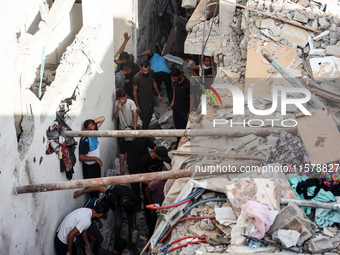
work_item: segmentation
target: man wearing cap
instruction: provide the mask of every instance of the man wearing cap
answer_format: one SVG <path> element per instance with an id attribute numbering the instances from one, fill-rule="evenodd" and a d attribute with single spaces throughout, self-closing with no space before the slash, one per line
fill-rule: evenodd
<path id="1" fill-rule="evenodd" d="M 120 175 L 125 175 L 125 170 L 124 166 L 125 156 L 128 167 L 129 174 L 136 174 L 140 173 L 139 165 L 140 167 L 140 161 L 144 155 L 148 155 L 149 153 L 148 148 L 153 149 L 157 146 L 150 138 L 146 137 L 125 137 L 120 144 L 119 150 L 120 170 Z M 132 183 L 131 186 L 134 192 L 139 196 L 140 194 L 139 189 L 140 191 L 140 183 Z M 129 126 L 124 129 L 127 130 L 134 130 L 134 127 Z"/>
<path id="2" fill-rule="evenodd" d="M 141 173 L 146 173 L 162 171 L 163 165 L 163 161 L 169 164 L 171 163 L 171 159 L 168 155 L 168 150 L 163 146 L 159 146 L 154 149 L 156 150 L 150 154 L 146 154 L 148 155 L 143 156 L 140 162 L 140 169 Z"/>
<path id="3" fill-rule="evenodd" d="M 158 172 L 163 170 L 163 162 L 170 164 L 171 160 L 168 155 L 168 150 L 163 146 L 158 146 L 152 153 L 144 156 L 141 160 L 140 165 L 140 169 L 142 173 Z M 155 226 L 157 219 L 157 215 L 152 211 L 146 208 L 145 209 L 146 222 L 149 229 L 149 239 L 152 236 Z M 155 186 L 163 184 L 164 188 L 164 181 L 160 181 L 159 183 L 153 183 L 154 189 L 150 190 L 147 182 L 142 182 L 142 188 L 144 195 L 144 206 L 150 204 L 150 196 L 145 192 L 148 191 L 156 192 L 157 188 Z M 155 203 L 160 201 L 156 200 Z"/>

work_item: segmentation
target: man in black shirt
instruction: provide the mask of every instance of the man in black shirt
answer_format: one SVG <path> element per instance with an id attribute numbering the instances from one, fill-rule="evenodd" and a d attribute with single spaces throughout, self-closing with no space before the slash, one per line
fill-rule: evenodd
<path id="1" fill-rule="evenodd" d="M 150 138 L 144 137 L 126 137 L 121 141 L 119 150 L 120 168 L 120 174 L 125 176 L 125 170 L 124 165 L 125 155 L 126 153 L 126 161 L 128 166 L 129 174 L 135 174 L 140 173 L 139 167 L 140 165 L 140 161 L 144 155 L 149 154 L 148 148 L 153 149 L 157 146 L 155 144 Z M 134 192 L 139 196 L 140 195 L 139 188 L 141 183 L 132 183 L 131 186 Z M 133 126 L 129 126 L 124 130 L 133 130 Z"/>
<path id="2" fill-rule="evenodd" d="M 135 103 L 137 107 L 137 111 L 140 115 L 140 117 L 143 123 L 141 128 L 145 130 L 148 129 L 154 110 L 155 102 L 153 88 L 157 94 L 159 102 L 162 102 L 162 98 L 160 95 L 154 76 L 154 70 L 150 69 L 150 65 L 148 61 L 143 61 L 140 66 L 141 70 L 134 76 L 133 81 L 133 94 Z"/>
<path id="3" fill-rule="evenodd" d="M 171 163 L 171 159 L 168 155 L 168 153 L 167 149 L 163 146 L 159 146 L 150 154 L 146 154 L 148 155 L 143 156 L 140 162 L 140 169 L 141 173 L 145 173 L 156 172 L 161 171 L 163 167 L 163 161 L 164 161 L 169 164 Z"/>
<path id="4" fill-rule="evenodd" d="M 176 129 L 185 129 L 186 127 L 189 115 L 193 108 L 194 104 L 194 99 L 193 95 L 190 90 L 190 81 L 181 73 L 179 69 L 175 68 L 171 71 L 170 75 L 174 86 L 173 99 L 170 105 L 170 107 L 173 111 L 174 124 Z M 179 142 L 180 138 L 177 138 L 177 143 Z"/>
<path id="5" fill-rule="evenodd" d="M 134 229 L 138 230 L 136 223 L 136 215 L 137 211 L 140 206 L 141 202 L 140 198 L 134 193 L 132 189 L 127 186 L 123 185 L 117 185 L 112 188 L 107 188 L 103 186 L 92 187 L 80 190 L 74 192 L 74 198 L 78 197 L 86 193 L 97 191 L 104 193 L 106 195 L 100 200 L 107 202 L 113 212 L 115 220 L 114 227 L 115 238 L 116 240 L 121 237 L 121 232 L 123 221 L 122 210 L 124 210 L 128 217 L 129 233 L 129 240 L 131 240 L 131 230 Z"/>
<path id="6" fill-rule="evenodd" d="M 158 146 L 155 150 L 155 151 L 150 154 L 144 156 L 141 160 L 140 165 L 140 169 L 142 173 L 146 173 L 162 171 L 163 165 L 163 161 L 170 164 L 171 163 L 171 159 L 169 158 L 167 149 L 163 146 Z M 157 219 L 157 215 L 151 212 L 149 209 L 145 208 L 145 212 L 146 222 L 149 229 L 149 233 L 148 237 L 151 238 L 152 235 L 154 230 Z M 145 206 L 149 204 L 149 202 L 147 196 L 145 195 L 145 191 L 148 185 L 148 183 L 142 183 L 142 188 L 144 195 L 144 204 Z"/>

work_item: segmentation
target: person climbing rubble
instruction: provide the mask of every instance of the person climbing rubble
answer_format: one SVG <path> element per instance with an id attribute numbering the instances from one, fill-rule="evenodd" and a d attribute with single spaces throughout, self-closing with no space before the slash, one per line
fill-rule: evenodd
<path id="1" fill-rule="evenodd" d="M 114 62 L 115 73 L 118 73 L 121 69 L 122 65 L 129 60 L 129 54 L 126 52 L 124 50 L 127 43 L 131 37 L 131 35 L 130 37 L 126 31 L 123 36 L 124 36 L 124 40 L 117 55 L 116 56 Z"/>
<path id="2" fill-rule="evenodd" d="M 116 240 L 121 237 L 121 231 L 123 223 L 123 210 L 127 214 L 128 218 L 129 233 L 128 234 L 129 241 L 133 240 L 132 239 L 132 229 L 138 230 L 136 223 L 136 214 L 139 207 L 141 203 L 140 199 L 134 192 L 130 187 L 123 185 L 117 185 L 111 188 L 107 188 L 103 186 L 99 186 L 88 188 L 81 190 L 75 191 L 73 196 L 76 198 L 84 194 L 96 191 L 106 195 L 101 199 L 106 202 L 107 202 L 113 212 L 115 221 L 114 224 L 114 232 Z"/>
<path id="3" fill-rule="evenodd" d="M 56 233 L 54 242 L 55 250 L 58 255 L 68 255 L 77 254 L 77 249 L 74 241 L 77 235 L 81 234 L 84 240 L 86 245 L 87 253 L 91 254 L 92 250 L 89 242 L 87 236 L 86 230 L 90 227 L 92 219 L 101 217 L 109 211 L 109 206 L 105 202 L 101 202 L 96 204 L 92 209 L 86 208 L 81 208 L 74 211 L 67 215 L 58 228 Z"/>
<path id="4" fill-rule="evenodd" d="M 149 61 L 143 61 L 140 66 L 141 68 L 140 72 L 135 75 L 133 79 L 133 92 L 134 100 L 136 104 L 138 112 L 143 123 L 142 125 L 142 129 L 146 130 L 149 126 L 154 110 L 155 102 L 153 88 L 157 94 L 160 104 L 163 100 L 159 92 L 156 81 L 155 82 L 154 71 L 150 67 Z"/>
<path id="5" fill-rule="evenodd" d="M 162 83 L 163 81 L 166 87 L 167 95 L 169 101 L 169 105 L 172 101 L 173 94 L 170 76 L 170 71 L 167 65 L 165 58 L 154 52 L 150 50 L 147 50 L 137 55 L 138 58 L 144 56 L 148 56 L 149 63 L 151 68 L 154 72 L 154 77 L 157 84 L 158 89 L 159 91 Z"/>
<path id="6" fill-rule="evenodd" d="M 83 175 L 84 179 L 97 178 L 101 177 L 101 168 L 103 164 L 100 158 L 100 153 L 99 142 L 97 137 L 82 137 L 79 144 L 79 160 L 83 161 L 82 170 L 83 168 Z M 106 117 L 102 116 L 95 119 L 89 119 L 84 122 L 84 131 L 93 131 L 98 129 L 103 123 Z M 91 198 L 99 196 L 99 193 L 94 192 L 89 194 Z"/>

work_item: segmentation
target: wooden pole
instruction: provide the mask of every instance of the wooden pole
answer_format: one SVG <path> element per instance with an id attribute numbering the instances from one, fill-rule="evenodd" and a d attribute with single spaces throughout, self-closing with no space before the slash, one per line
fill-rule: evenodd
<path id="1" fill-rule="evenodd" d="M 157 172 L 138 174 L 125 175 L 119 176 L 77 180 L 71 181 L 67 181 L 56 183 L 35 184 L 22 186 L 18 186 L 16 189 L 17 194 L 30 193 L 53 191 L 57 190 L 74 189 L 90 187 L 124 184 L 133 183 L 154 181 L 155 180 L 162 180 L 182 178 L 186 177 L 197 178 L 199 179 L 203 177 L 206 178 L 219 176 L 227 174 L 232 174 L 245 172 L 253 167 L 257 171 L 262 164 L 260 161 L 244 160 L 221 166 L 214 165 L 206 167 L 202 167 L 198 166 L 185 169 L 174 170 Z"/>
<path id="2" fill-rule="evenodd" d="M 266 159 L 259 157 L 255 157 L 243 155 L 233 155 L 227 154 L 229 155 L 215 154 L 202 154 L 189 152 L 177 151 L 171 151 L 170 153 L 173 155 L 181 156 L 196 157 L 200 157 L 217 158 L 226 159 L 245 160 L 252 160 L 263 161 Z"/>
<path id="3" fill-rule="evenodd" d="M 239 136 L 244 136 L 252 134 L 259 136 L 268 136 L 271 134 L 280 134 L 283 130 L 296 136 L 297 132 L 297 127 L 285 128 L 272 128 L 250 127 L 231 127 L 226 124 L 224 126 L 220 124 L 216 126 L 220 128 L 202 129 L 185 129 L 153 130 L 108 130 L 86 131 L 65 131 L 66 136 L 71 137 L 176 137 L 189 136 L 193 137 L 200 136 L 228 136 L 232 137 Z"/>
<path id="4" fill-rule="evenodd" d="M 140 255 L 144 255 L 144 253 L 150 245 L 151 241 L 151 237 L 148 242 L 140 254 Z"/>
<path id="5" fill-rule="evenodd" d="M 296 26 L 302 28 L 306 30 L 309 30 L 319 34 L 322 32 L 309 27 L 301 25 L 300 23 L 284 19 L 271 14 L 260 11 L 243 5 L 234 3 L 226 0 L 221 0 L 224 2 L 238 6 L 238 7 L 246 9 L 251 11 L 256 12 L 269 17 L 275 19 L 279 20 L 285 23 L 292 24 L 290 25 Z"/>
<path id="6" fill-rule="evenodd" d="M 340 211 L 340 204 L 332 203 L 328 203 L 312 201 L 301 200 L 291 199 L 287 199 L 281 198 L 281 204 L 287 204 L 290 202 L 292 202 L 299 206 L 308 207 L 318 208 L 322 208 L 334 210 Z"/>
<path id="7" fill-rule="evenodd" d="M 179 169 L 181 170 L 176 170 L 157 172 L 140 174 L 124 175 L 123 176 L 107 177 L 88 179 L 61 182 L 57 183 L 52 183 L 32 185 L 21 186 L 17 187 L 17 193 L 19 194 L 28 193 L 43 192 L 59 190 L 71 189 L 75 189 L 89 187 L 112 185 L 122 184 L 143 182 L 148 181 L 161 180 L 181 178 L 186 177 L 190 177 L 190 169 Z"/>

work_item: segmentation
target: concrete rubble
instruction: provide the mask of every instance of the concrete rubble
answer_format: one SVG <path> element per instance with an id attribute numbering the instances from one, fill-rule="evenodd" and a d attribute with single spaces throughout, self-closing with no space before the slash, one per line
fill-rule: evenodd
<path id="1" fill-rule="evenodd" d="M 339 224 L 321 228 L 317 226 L 312 215 L 306 213 L 294 203 L 284 206 L 279 203 L 281 198 L 297 198 L 297 194 L 283 173 L 263 178 L 263 173 L 240 173 L 238 167 L 236 172 L 213 173 L 209 177 L 197 174 L 197 169 L 208 169 L 212 166 L 249 166 L 263 171 L 267 161 L 277 148 L 284 135 L 274 133 L 268 136 L 258 136 L 253 134 L 241 137 L 209 137 L 183 138 L 177 151 L 187 153 L 187 156 L 173 154 L 172 169 L 191 168 L 195 174 L 189 180 L 183 181 L 186 185 L 175 182 L 168 182 L 165 189 L 166 198 L 164 203 L 170 204 L 182 199 L 199 187 L 203 187 L 206 191 L 187 205 L 182 205 L 169 216 L 166 211 L 161 212 L 157 228 L 151 241 L 152 254 L 165 254 L 166 243 L 172 247 L 198 241 L 197 236 L 206 236 L 206 242 L 192 244 L 172 251 L 172 254 L 214 254 L 266 252 L 287 253 L 340 253 Z M 272 95 L 273 87 L 280 86 L 288 88 L 293 86 L 261 55 L 261 50 L 265 49 L 308 89 L 323 103 L 334 116 L 339 117 L 340 109 L 338 104 L 340 73 L 340 17 L 335 13 L 321 11 L 322 3 L 303 1 L 276 1 L 251 0 L 247 1 L 236 1 L 237 6 L 229 2 L 220 1 L 219 10 L 213 18 L 214 1 L 209 1 L 209 16 L 206 22 L 200 17 L 191 23 L 185 43 L 185 53 L 202 55 L 203 33 L 207 41 L 204 54 L 213 57 L 216 74 L 213 85 L 231 84 L 238 87 L 246 96 L 251 88 L 253 95 L 253 102 L 245 101 L 245 111 L 243 115 L 234 115 L 232 109 L 235 104 L 231 91 L 216 87 L 222 103 L 218 104 L 207 97 L 207 115 L 200 114 L 201 106 L 190 117 L 190 129 L 231 128 L 230 123 L 236 123 L 236 127 L 245 126 L 256 119 L 257 126 L 279 128 L 285 123 L 292 125 L 301 113 L 299 108 L 288 105 L 286 114 L 282 113 L 281 104 L 268 115 L 253 114 L 249 109 L 266 110 L 273 106 L 275 99 Z M 237 221 L 242 215 L 241 208 L 249 200 L 264 204 L 268 210 L 268 220 L 270 227 L 262 239 L 267 245 L 251 246 L 237 227 Z M 173 226 L 188 208 L 199 201 L 215 198 L 225 198 L 227 202 L 210 202 L 197 205 L 184 217 L 215 216 L 215 219 L 193 219 L 180 222 L 172 230 L 170 235 L 160 244 L 158 239 Z M 243 239 L 238 243 L 233 241 L 233 230 L 238 230 Z M 171 243 L 186 236 L 195 236 L 176 244 Z M 164 126 L 167 113 L 163 113 L 159 124 Z M 282 162 L 276 161 L 272 166 L 283 166 Z M 314 107 L 306 103 L 307 110 L 312 111 Z M 303 145 L 299 134 L 294 136 Z M 214 125 L 215 119 L 220 120 L 220 125 Z M 299 97 L 291 94 L 287 97 L 291 99 Z M 255 225 L 248 225 L 246 229 L 256 228 Z M 209 238 L 218 243 L 209 242 Z M 300 159 L 301 164 L 306 163 Z M 277 121 L 267 121 L 273 119 Z"/>

